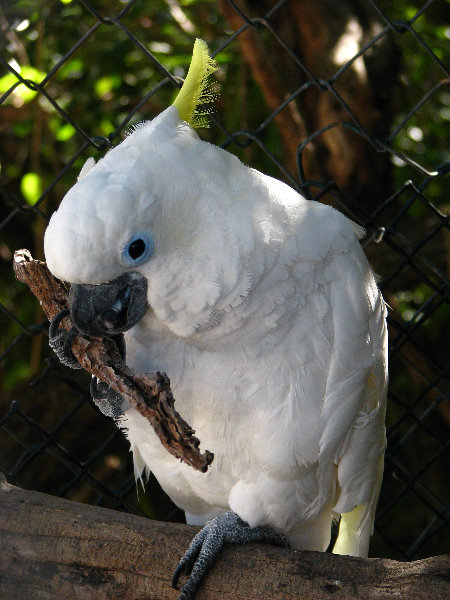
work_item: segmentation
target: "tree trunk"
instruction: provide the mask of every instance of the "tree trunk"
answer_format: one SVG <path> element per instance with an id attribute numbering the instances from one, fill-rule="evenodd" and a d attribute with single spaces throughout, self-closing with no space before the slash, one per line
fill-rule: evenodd
<path id="1" fill-rule="evenodd" d="M 333 180 L 355 208 L 370 214 L 380 201 L 391 193 L 390 162 L 388 155 L 378 153 L 362 133 L 356 133 L 344 123 L 350 123 L 354 129 L 361 129 L 373 139 L 384 139 L 388 133 L 393 115 L 392 104 L 399 67 L 399 53 L 387 33 L 363 52 L 362 56 L 351 62 L 352 57 L 380 32 L 385 25 L 369 2 L 358 0 L 317 0 L 311 3 L 304 0 L 290 0 L 277 9 L 275 0 L 239 0 L 239 11 L 227 0 L 218 0 L 221 12 L 235 31 L 250 23 L 241 14 L 254 21 L 238 37 L 242 55 L 248 64 L 270 110 L 274 111 L 297 89 L 299 95 L 275 116 L 284 145 L 283 162 L 293 174 L 296 170 L 297 149 L 302 142 L 301 160 L 305 179 L 311 182 L 318 180 L 324 183 Z M 333 196 L 327 194 L 324 201 L 334 205 Z M 312 183 L 311 192 L 315 197 L 320 190 Z"/>
<path id="2" fill-rule="evenodd" d="M 133 515 L 78 503 L 11 486 L 2 478 L 0 485 L 0 596 L 3 600 L 43 599 L 112 600 L 176 600 L 177 592 L 170 587 L 171 574 L 197 528 L 184 525 L 158 522 Z M 303 552 L 277 548 L 261 544 L 246 546 L 229 546 L 222 553 L 197 594 L 197 600 L 244 600 L 257 599 L 274 600 L 371 599 L 438 600 L 450 597 L 449 573 L 450 561 L 449 556 L 440 556 L 409 563 L 380 559 L 363 559 L 313 552 Z"/>

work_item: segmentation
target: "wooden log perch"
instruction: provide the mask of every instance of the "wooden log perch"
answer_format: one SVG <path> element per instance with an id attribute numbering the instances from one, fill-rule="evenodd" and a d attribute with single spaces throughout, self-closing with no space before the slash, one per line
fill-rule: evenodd
<path id="1" fill-rule="evenodd" d="M 74 355 L 82 367 L 125 397 L 133 407 L 149 421 L 165 448 L 172 454 L 196 469 L 205 472 L 213 460 L 213 454 L 208 451 L 201 453 L 199 449 L 200 441 L 194 435 L 194 430 L 183 420 L 174 407 L 174 400 L 170 387 L 170 381 L 166 374 L 158 372 L 139 376 L 132 372 L 122 360 L 115 343 L 109 339 L 87 338 L 80 334 L 76 338 L 71 348 Z M 17 280 L 27 284 L 40 303 L 50 322 L 59 312 L 68 308 L 68 292 L 64 284 L 52 275 L 44 262 L 33 259 L 29 251 L 24 249 L 15 252 L 13 265 Z M 69 331 L 73 325 L 69 316 L 60 323 L 62 328 Z"/>
<path id="2" fill-rule="evenodd" d="M 44 600 L 176 600 L 178 592 L 170 587 L 171 575 L 197 528 L 179 524 L 163 523 L 124 513 L 78 503 L 32 491 L 26 491 L 8 484 L 0 478 L 0 598 L 7 600 L 39 599 Z M 450 598 L 450 556 L 438 556 L 409 563 L 383 559 L 363 559 L 316 552 L 301 552 L 259 544 L 244 546 L 229 545 L 219 556 L 214 567 L 199 589 L 195 600 L 388 600 L 442 600 Z"/>

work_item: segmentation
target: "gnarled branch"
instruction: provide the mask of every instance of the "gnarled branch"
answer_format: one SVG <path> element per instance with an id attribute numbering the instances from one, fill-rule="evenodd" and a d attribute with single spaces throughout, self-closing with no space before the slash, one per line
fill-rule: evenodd
<path id="1" fill-rule="evenodd" d="M 114 342 L 110 339 L 88 338 L 79 334 L 73 343 L 72 352 L 82 367 L 125 397 L 133 407 L 149 421 L 165 448 L 172 454 L 196 469 L 205 472 L 213 460 L 213 454 L 208 451 L 201 453 L 199 449 L 200 441 L 194 435 L 194 431 L 181 417 L 175 409 L 169 379 L 165 373 L 157 372 L 144 375 L 136 375 L 122 360 Z M 24 249 L 15 252 L 13 265 L 16 276 L 20 281 L 27 284 L 40 303 L 50 321 L 61 311 L 68 308 L 68 292 L 64 284 L 52 275 L 44 262 L 33 259 L 29 251 Z M 61 327 L 68 331 L 73 326 L 69 316 L 61 322 Z"/>

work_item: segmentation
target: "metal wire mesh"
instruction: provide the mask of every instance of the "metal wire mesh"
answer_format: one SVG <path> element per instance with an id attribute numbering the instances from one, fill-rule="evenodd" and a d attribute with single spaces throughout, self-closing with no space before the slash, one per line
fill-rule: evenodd
<path id="1" fill-rule="evenodd" d="M 116 2 L 61 1 L 32 3 L 25 0 L 1 7 L 0 120 L 2 178 L 0 216 L 2 271 L 0 365 L 2 392 L 0 408 L 0 468 L 12 483 L 65 497 L 160 518 L 182 518 L 152 478 L 145 493 L 137 497 L 128 446 L 120 431 L 89 402 L 88 377 L 63 368 L 47 349 L 48 324 L 26 289 L 12 278 L 12 251 L 26 246 L 41 258 L 43 233 L 49 216 L 89 155 L 100 156 L 136 121 L 151 118 L 166 107 L 185 70 L 194 35 L 206 38 L 221 67 L 222 96 L 211 127 L 201 135 L 236 153 L 251 165 L 284 180 L 310 198 L 330 202 L 368 229 L 364 246 L 380 277 L 380 286 L 390 306 L 390 385 L 388 415 L 388 444 L 385 472 L 371 554 L 408 560 L 449 551 L 448 470 L 448 374 L 444 328 L 449 297 L 445 235 L 448 230 L 444 192 L 447 171 L 441 131 L 449 117 L 448 75 L 438 40 L 449 37 L 449 30 L 437 25 L 442 2 L 396 3 L 396 9 L 381 1 L 317 2 L 313 14 L 307 2 L 161 1 L 149 3 L 137 0 Z M 358 160 L 353 174 L 343 178 L 344 165 L 334 169 L 333 144 L 343 140 L 342 155 L 352 146 Z M 312 56 L 322 33 L 332 40 L 325 54 Z M 364 77 L 371 82 L 370 94 L 358 96 Z M 308 36 L 308 23 L 314 22 L 318 38 Z M 372 122 L 367 118 L 370 111 L 377 115 Z"/>

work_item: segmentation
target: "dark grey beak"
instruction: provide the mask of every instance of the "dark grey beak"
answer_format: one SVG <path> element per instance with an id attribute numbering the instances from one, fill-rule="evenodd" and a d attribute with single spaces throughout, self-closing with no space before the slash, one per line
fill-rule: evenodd
<path id="1" fill-rule="evenodd" d="M 148 308 L 147 295 L 147 281 L 145 277 L 137 273 L 132 272 L 123 275 L 109 282 L 100 285 L 72 284 L 69 294 L 69 305 L 72 321 L 81 333 L 95 337 L 104 337 L 124 332 L 134 326 L 145 314 Z"/>

